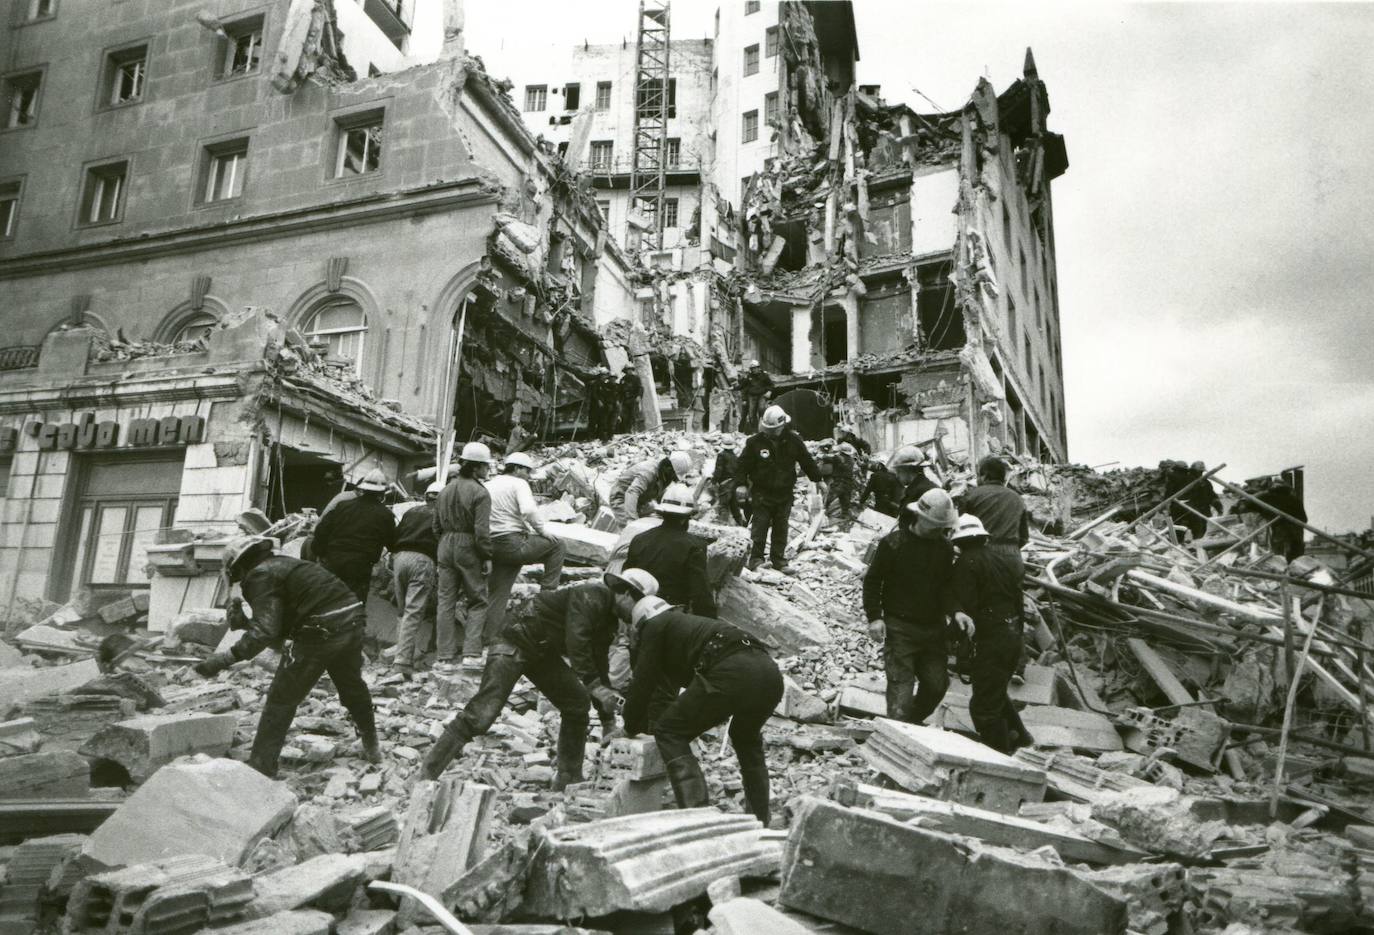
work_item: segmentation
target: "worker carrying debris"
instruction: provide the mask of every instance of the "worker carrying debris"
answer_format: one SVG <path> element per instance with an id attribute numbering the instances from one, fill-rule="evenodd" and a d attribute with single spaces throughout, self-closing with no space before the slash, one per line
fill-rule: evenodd
<path id="1" fill-rule="evenodd" d="M 623 526 L 637 518 L 652 514 L 654 503 L 660 499 L 664 490 L 672 483 L 685 480 L 692 468 L 691 456 L 685 451 L 675 451 L 660 459 L 645 459 L 625 471 L 617 478 L 610 495 L 610 505 L 618 522 Z"/>
<path id="2" fill-rule="evenodd" d="M 748 567 L 752 570 L 761 566 L 771 533 L 771 559 L 773 567 L 779 570 L 786 569 L 785 555 L 798 466 L 824 495 L 825 486 L 818 468 L 800 435 L 787 427 L 791 420 L 781 406 L 768 407 L 760 421 L 760 431 L 747 439 L 739 464 L 736 497 L 749 499 L 753 512 L 751 524 L 752 546 Z"/>
<path id="3" fill-rule="evenodd" d="M 916 445 L 907 445 L 896 449 L 888 466 L 896 476 L 902 487 L 900 506 L 915 502 L 927 491 L 937 489 L 937 485 L 930 480 L 925 471 L 925 467 L 930 461 L 924 449 Z"/>
<path id="4" fill-rule="evenodd" d="M 539 582 L 541 590 L 553 590 L 559 586 L 565 555 L 565 544 L 548 534 L 529 484 L 529 479 L 535 467 L 533 460 L 526 453 L 513 453 L 504 458 L 502 474 L 488 481 L 486 485 L 491 501 L 490 525 L 491 535 L 491 569 L 487 582 L 489 604 L 484 626 L 484 643 L 490 643 L 503 625 L 512 585 L 525 565 L 542 564 L 543 569 Z"/>
<path id="5" fill-rule="evenodd" d="M 438 537 L 438 599 L 436 611 L 436 666 L 442 670 L 456 661 L 458 616 L 457 605 L 460 589 L 466 598 L 467 606 L 463 627 L 462 649 L 465 663 L 475 667 L 482 652 L 485 620 L 488 604 L 486 581 L 492 553 L 490 524 L 491 498 L 483 482 L 489 474 L 492 460 L 489 448 L 480 442 L 468 442 L 461 451 L 459 475 L 445 486 L 436 503 L 433 527 Z"/>
<path id="6" fill-rule="evenodd" d="M 760 364 L 759 360 L 750 360 L 747 371 L 740 377 L 739 386 L 741 408 L 740 427 L 746 431 L 757 426 L 763 412 L 765 403 L 772 398 L 774 387 L 774 379 Z"/>
<path id="7" fill-rule="evenodd" d="M 988 531 L 979 517 L 967 514 L 961 516 L 950 542 L 959 550 L 953 571 L 953 598 L 961 610 L 954 613 L 955 624 L 973 639 L 969 715 L 981 741 L 1000 752 L 1008 754 L 1031 741 L 1008 695 L 1008 685 L 1018 666 L 1023 649 L 1022 624 L 1022 564 L 1020 554 L 995 547 Z"/>
<path id="8" fill-rule="evenodd" d="M 871 495 L 874 509 L 886 515 L 896 517 L 899 513 L 904 486 L 892 471 L 888 470 L 883 456 L 877 456 L 870 460 L 870 473 L 857 503 L 858 510 L 863 511 Z"/>
<path id="9" fill-rule="evenodd" d="M 730 720 L 728 735 L 739 762 L 744 796 L 749 809 L 766 827 L 770 819 L 770 788 L 761 730 L 783 695 L 783 681 L 777 666 L 763 647 L 732 625 L 671 609 L 664 599 L 648 595 L 634 606 L 632 618 L 634 637 L 633 677 L 626 694 L 623 712 L 626 734 L 652 733 L 664 761 L 677 804 L 682 809 L 709 805 L 707 782 L 690 742 L 715 726 Z"/>
<path id="10" fill-rule="evenodd" d="M 826 515 L 830 522 L 839 524 L 840 528 L 847 529 L 852 523 L 854 516 L 854 495 L 855 491 L 858 453 L 852 444 L 843 441 L 832 451 L 827 452 L 818 463 L 822 476 L 826 477 L 827 491 L 825 502 Z"/>
<path id="11" fill-rule="evenodd" d="M 400 520 L 390 547 L 394 595 L 401 611 L 397 626 L 393 663 L 398 672 L 408 678 L 427 649 L 433 633 L 436 602 L 436 564 L 438 541 L 433 524 L 434 506 L 444 486 L 443 481 L 435 480 L 426 490 L 424 503 L 409 509 Z"/>
<path id="12" fill-rule="evenodd" d="M 326 671 L 360 736 L 363 755 L 371 763 L 381 763 L 371 695 L 362 674 L 365 621 L 362 603 L 344 582 L 321 565 L 273 553 L 271 540 L 249 537 L 232 540 L 225 549 L 224 565 L 230 583 L 241 583 L 243 598 L 253 615 L 246 618 L 239 602 L 232 602 L 227 616 L 230 627 L 248 632 L 228 650 L 215 652 L 193 668 L 197 674 L 210 678 L 237 662 L 252 659 L 269 646 L 284 647 L 266 697 L 248 763 L 268 778 L 276 778 L 281 750 L 298 707 Z"/>
<path id="13" fill-rule="evenodd" d="M 950 585 L 954 556 L 948 537 L 959 523 L 951 497 L 944 490 L 931 490 L 903 508 L 898 527 L 881 539 L 863 582 L 863 603 L 871 638 L 883 642 L 883 659 L 886 682 L 886 707 L 889 718 L 920 724 L 934 711 L 948 690 L 946 618 L 953 608 Z"/>
<path id="14" fill-rule="evenodd" d="M 490 647 L 478 690 L 462 711 L 450 720 L 423 763 L 424 778 L 437 779 L 470 740 L 487 732 L 496 720 L 519 679 L 526 676 L 561 714 L 553 791 L 581 781 L 590 705 L 596 706 L 604 740 L 613 733 L 620 696 L 609 686 L 608 653 L 621 621 L 629 622 L 636 602 L 657 592 L 659 586 L 650 574 L 637 569 L 539 594 L 522 616 L 506 624 L 497 642 Z"/>
<path id="15" fill-rule="evenodd" d="M 1305 554 L 1304 527 L 1300 524 L 1307 522 L 1307 515 L 1301 500 L 1292 486 L 1281 480 L 1271 482 L 1257 495 L 1257 499 L 1290 519 L 1281 517 L 1275 518 L 1275 514 L 1266 511 L 1262 512 L 1262 522 L 1274 519 L 1269 535 L 1270 550 L 1291 562 Z M 1237 511 L 1256 510 L 1246 501 L 1237 507 Z"/>
<path id="16" fill-rule="evenodd" d="M 1021 548 L 1029 542 L 1029 513 L 1020 495 L 1006 486 L 1008 471 L 1007 462 L 996 456 L 990 455 L 983 458 L 978 465 L 979 484 L 967 489 L 960 497 L 958 503 L 961 510 L 979 519 L 986 531 L 989 545 L 1013 558 L 1019 570 L 1021 563 Z"/>
<path id="17" fill-rule="evenodd" d="M 677 483 L 669 486 L 654 508 L 662 519 L 659 525 L 638 534 L 630 542 L 624 569 L 638 568 L 649 572 L 658 582 L 657 596 L 669 604 L 682 607 L 699 616 L 715 618 L 717 614 L 717 606 L 707 573 L 707 542 L 688 531 L 688 522 L 696 510 L 692 490 L 684 484 Z"/>
<path id="18" fill-rule="evenodd" d="M 357 497 L 339 501 L 320 519 L 313 536 L 312 553 L 316 560 L 349 586 L 360 602 L 366 603 L 373 568 L 381 557 L 383 549 L 392 543 L 395 532 L 395 517 L 382 501 L 390 482 L 380 469 L 373 469 L 356 485 Z"/>
<path id="19" fill-rule="evenodd" d="M 1224 513 L 1223 503 L 1209 480 L 1205 478 L 1206 468 L 1204 462 L 1195 461 L 1188 468 L 1188 481 L 1197 481 L 1181 495 L 1180 499 L 1193 509 L 1187 515 L 1184 523 L 1190 530 L 1194 540 L 1202 539 L 1207 533 L 1207 517 Z"/>

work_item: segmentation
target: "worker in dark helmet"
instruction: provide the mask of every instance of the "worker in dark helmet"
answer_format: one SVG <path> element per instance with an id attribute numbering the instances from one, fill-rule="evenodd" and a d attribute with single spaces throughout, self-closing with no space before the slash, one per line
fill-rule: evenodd
<path id="1" fill-rule="evenodd" d="M 252 618 L 245 616 L 240 602 L 231 602 L 228 618 L 231 628 L 248 632 L 228 650 L 214 653 L 193 668 L 196 673 L 209 678 L 237 662 L 251 660 L 269 645 L 280 650 L 281 658 L 268 691 L 248 763 L 268 778 L 276 777 L 280 752 L 298 707 L 323 674 L 327 673 L 357 729 L 366 760 L 380 763 L 372 699 L 362 673 L 365 620 L 362 602 L 342 580 L 319 564 L 273 553 L 271 540 L 241 537 L 228 543 L 223 563 L 230 583 L 239 583 Z"/>
<path id="2" fill-rule="evenodd" d="M 905 489 L 894 473 L 887 469 L 886 460 L 881 456 L 871 459 L 871 471 L 858 502 L 858 509 L 862 511 L 870 496 L 873 496 L 873 509 L 889 516 L 897 516 L 901 506 L 901 500 Z"/>
<path id="3" fill-rule="evenodd" d="M 958 499 L 958 505 L 963 512 L 979 518 L 986 531 L 988 544 L 1013 559 L 1019 567 L 1021 560 L 1021 548 L 1029 542 L 1029 513 L 1020 495 L 1006 486 L 1009 470 L 1007 462 L 995 456 L 987 456 L 980 461 L 978 467 L 979 484 L 967 489 Z"/>
<path id="4" fill-rule="evenodd" d="M 899 506 L 904 506 L 917 501 L 927 491 L 939 488 L 927 475 L 925 469 L 929 462 L 927 453 L 919 445 L 904 445 L 894 452 L 888 466 L 902 486 L 902 493 L 899 499 Z"/>
<path id="5" fill-rule="evenodd" d="M 657 592 L 658 584 L 650 574 L 637 568 L 618 574 L 607 572 L 602 578 L 538 594 L 525 615 L 507 621 L 497 641 L 490 647 L 478 691 L 459 713 L 449 721 L 423 763 L 422 776 L 436 780 L 472 738 L 485 734 L 496 720 L 519 679 L 524 675 L 560 712 L 560 725 L 553 791 L 581 781 L 590 706 L 596 706 L 604 740 L 613 731 L 621 696 L 610 687 L 608 653 L 622 621 L 628 623 L 636 601 Z"/>

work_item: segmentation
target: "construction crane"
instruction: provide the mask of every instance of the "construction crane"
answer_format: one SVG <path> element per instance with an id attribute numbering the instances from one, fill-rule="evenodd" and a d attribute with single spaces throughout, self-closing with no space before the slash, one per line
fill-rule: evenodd
<path id="1" fill-rule="evenodd" d="M 635 111 L 631 179 L 631 213 L 644 221 L 646 226 L 641 229 L 641 249 L 660 250 L 663 242 L 670 80 L 670 2 L 655 0 L 641 0 L 635 64 Z"/>

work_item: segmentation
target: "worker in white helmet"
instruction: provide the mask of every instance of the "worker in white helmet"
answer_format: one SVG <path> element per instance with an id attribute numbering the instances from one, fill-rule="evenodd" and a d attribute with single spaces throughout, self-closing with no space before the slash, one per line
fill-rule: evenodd
<path id="1" fill-rule="evenodd" d="M 774 405 L 767 408 L 759 422 L 760 430 L 748 439 L 739 462 L 736 478 L 738 500 L 750 500 L 753 512 L 751 520 L 752 548 L 748 568 L 755 569 L 763 562 L 770 535 L 772 565 L 779 570 L 787 569 L 785 558 L 789 523 L 799 467 L 823 494 L 825 490 L 820 471 L 799 434 L 787 427 L 791 419 L 781 407 Z"/>
<path id="2" fill-rule="evenodd" d="M 692 489 L 683 483 L 669 485 L 654 509 L 662 519 L 659 525 L 639 533 L 630 541 L 624 568 L 640 568 L 652 573 L 659 583 L 658 596 L 672 605 L 678 605 L 699 616 L 715 618 L 717 614 L 717 607 L 707 568 L 707 541 L 690 533 L 688 527 L 696 508 Z"/>
<path id="3" fill-rule="evenodd" d="M 542 566 L 540 589 L 546 591 L 559 587 L 565 555 L 564 543 L 550 535 L 540 514 L 529 483 L 535 464 L 528 454 L 517 452 L 504 457 L 502 474 L 490 479 L 486 484 L 491 500 L 492 563 L 487 582 L 489 603 L 485 626 L 489 640 L 502 628 L 512 585 L 524 566 L 538 564 Z"/>
<path id="4" fill-rule="evenodd" d="M 372 572 L 384 549 L 390 545 L 395 532 L 395 517 L 383 503 L 383 498 L 391 483 L 381 469 L 373 469 L 355 486 L 359 496 L 339 502 L 321 518 L 315 528 L 312 541 L 312 553 L 315 559 L 346 583 L 365 605 L 370 587 Z"/>
<path id="5" fill-rule="evenodd" d="M 433 637 L 436 602 L 437 562 L 438 539 L 433 526 L 434 506 L 444 486 L 443 481 L 435 480 L 426 489 L 424 503 L 409 509 L 399 521 L 390 547 L 394 594 L 401 610 L 398 622 L 393 664 L 401 675 L 410 677 Z"/>
<path id="6" fill-rule="evenodd" d="M 617 519 L 622 526 L 639 517 L 651 515 L 655 505 L 668 485 L 686 480 L 692 468 L 691 456 L 685 451 L 679 450 L 671 452 L 667 457 L 644 459 L 625 471 L 617 478 L 610 495 L 610 505 Z"/>
<path id="7" fill-rule="evenodd" d="M 438 601 L 436 612 L 436 668 L 447 672 L 455 664 L 458 647 L 458 599 L 460 591 L 466 597 L 467 611 L 462 623 L 462 649 L 465 665 L 470 668 L 480 668 L 488 597 L 486 583 L 492 552 L 490 528 L 491 499 L 483 483 L 489 473 L 492 461 L 490 450 L 485 444 L 470 441 L 461 449 L 459 475 L 448 483 L 440 494 L 435 507 L 434 529 L 438 537 L 437 567 Z"/>

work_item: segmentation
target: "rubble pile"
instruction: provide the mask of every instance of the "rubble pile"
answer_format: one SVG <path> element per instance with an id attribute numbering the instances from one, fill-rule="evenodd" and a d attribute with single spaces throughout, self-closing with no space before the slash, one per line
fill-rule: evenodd
<path id="1" fill-rule="evenodd" d="M 369 765 L 334 691 L 318 686 L 301 706 L 282 756 L 282 780 L 266 780 L 244 763 L 276 660 L 272 651 L 205 682 L 186 667 L 236 637 L 210 605 L 165 622 L 140 594 L 30 609 L 35 622 L 0 645 L 0 932 L 432 932 L 448 913 L 465 923 L 532 923 L 526 931 L 673 931 L 674 906 L 707 901 L 712 932 L 924 932 L 1241 933 L 1374 931 L 1374 747 L 1367 702 L 1370 607 L 1311 558 L 1289 564 L 1246 535 L 1254 516 L 1222 514 L 1202 545 L 1171 524 L 1154 472 L 1018 465 L 1011 481 L 1032 506 L 1035 528 L 1026 556 L 1026 661 L 1010 691 L 1033 742 L 1008 757 L 978 743 L 968 714 L 969 686 L 957 678 L 925 727 L 887 720 L 881 647 L 868 637 L 860 598 L 867 557 L 894 520 L 866 509 L 848 529 L 832 523 L 800 484 L 788 551 L 791 573 L 743 568 L 746 535 L 710 509 L 713 458 L 740 436 L 651 433 L 544 449 L 534 487 L 550 526 L 569 546 L 568 581 L 599 575 L 622 539 L 606 520 L 608 492 L 621 470 L 676 449 L 691 453 L 702 510 L 692 531 L 711 540 L 720 616 L 767 642 L 786 679 L 785 696 L 764 730 L 775 808 L 771 829 L 750 818 L 723 725 L 697 742 L 713 808 L 678 811 L 652 738 L 607 738 L 593 717 L 584 783 L 551 793 L 558 713 L 524 680 L 489 734 L 475 739 L 439 782 L 419 780 L 419 765 L 447 719 L 477 690 L 477 672 L 395 674 L 379 642 L 368 650 L 383 762 Z M 200 540 L 181 561 L 215 575 L 214 541 Z M 272 528 L 290 551 L 310 524 L 293 517 Z M 970 481 L 966 465 L 943 462 L 941 479 L 955 492 Z M 511 608 L 535 592 L 534 569 L 525 569 Z"/>

